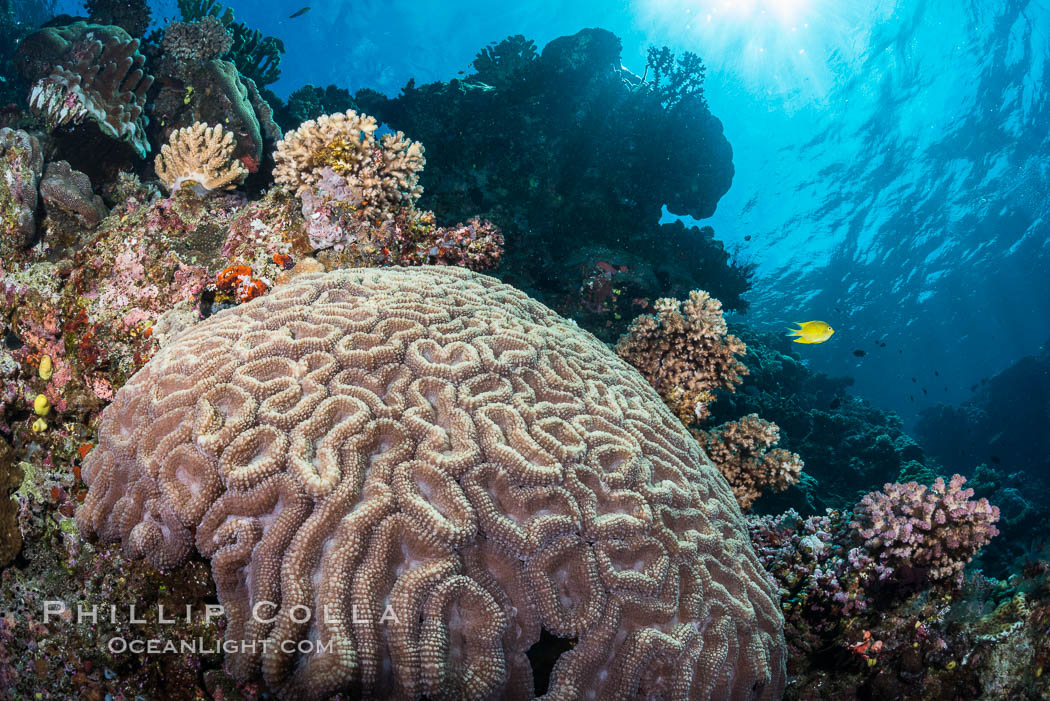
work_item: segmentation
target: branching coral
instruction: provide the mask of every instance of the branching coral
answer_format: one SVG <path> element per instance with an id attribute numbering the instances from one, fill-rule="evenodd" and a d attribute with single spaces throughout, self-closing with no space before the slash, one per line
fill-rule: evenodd
<path id="1" fill-rule="evenodd" d="M 106 136 L 126 142 L 143 158 L 149 150 L 143 112 L 146 94 L 154 79 L 145 72 L 143 55 L 138 51 L 139 43 L 119 27 L 91 25 L 84 22 L 77 22 L 66 26 L 45 28 L 26 38 L 19 47 L 24 77 L 33 83 L 29 98 L 31 108 L 44 116 L 51 128 L 92 120 Z"/>
<path id="2" fill-rule="evenodd" d="M 233 62 L 242 76 L 253 81 L 259 88 L 276 81 L 280 76 L 280 62 L 285 49 L 282 41 L 276 37 L 264 36 L 260 32 L 234 20 L 233 11 L 214 0 L 177 0 L 182 18 L 187 21 L 199 20 L 211 17 L 219 20 L 231 36 L 231 44 L 221 58 Z"/>
<path id="3" fill-rule="evenodd" d="M 739 339 L 728 333 L 720 302 L 703 291 L 693 290 L 685 302 L 667 298 L 657 300 L 654 305 L 655 315 L 644 315 L 636 318 L 616 346 L 616 352 L 641 372 L 650 382 L 676 414 L 688 425 L 708 416 L 707 404 L 713 399 L 714 389 L 733 389 L 747 373 L 747 369 L 737 358 L 745 353 L 746 347 Z"/>
<path id="4" fill-rule="evenodd" d="M 84 533 L 123 541 L 126 552 L 165 568 L 183 564 L 195 547 L 209 560 L 227 620 L 228 669 L 240 677 L 258 674 L 283 698 L 324 699 L 340 691 L 362 698 L 531 698 L 535 687 L 527 653 L 544 631 L 574 642 L 553 664 L 550 698 L 594 698 L 776 699 L 785 687 L 783 623 L 772 589 L 747 541 L 746 526 L 727 484 L 643 378 L 593 337 L 510 286 L 460 268 L 430 267 L 303 274 L 268 295 L 195 324 L 166 346 L 122 388 L 102 418 L 98 444 L 82 466 L 90 491 L 76 518 Z"/>
<path id="5" fill-rule="evenodd" d="M 170 24 L 165 30 L 162 42 L 162 71 L 179 77 L 185 80 L 207 62 L 219 58 L 228 52 L 232 44 L 232 38 L 221 21 L 217 17 L 206 16 L 194 22 L 178 22 Z"/>
<path id="6" fill-rule="evenodd" d="M 379 140 L 373 135 L 378 126 L 374 118 L 349 110 L 306 121 L 296 129 L 287 133 L 275 152 L 274 178 L 277 183 L 299 194 L 319 183 L 327 168 L 344 179 L 351 192 L 348 201 L 358 204 L 372 220 L 381 220 L 393 215 L 398 208 L 412 206 L 422 192 L 417 178 L 425 163 L 422 145 L 407 139 L 401 132 L 383 135 Z"/>
<path id="7" fill-rule="evenodd" d="M 973 488 L 962 488 L 967 480 L 956 473 L 947 484 L 938 476 L 931 489 L 916 482 L 885 484 L 882 491 L 867 494 L 855 508 L 855 520 L 851 524 L 866 541 L 866 546 L 876 558 L 882 579 L 905 570 L 917 571 L 935 581 L 960 581 L 963 569 L 973 556 L 999 532 L 994 525 L 999 519 L 999 507 L 990 505 L 987 499 L 972 500 Z"/>
<path id="8" fill-rule="evenodd" d="M 871 556 L 866 549 L 853 541 L 853 533 L 848 524 L 849 513 L 829 510 L 822 516 L 802 517 L 792 509 L 782 514 L 747 517 L 751 541 L 761 562 L 776 582 L 781 594 L 781 602 L 790 630 L 801 638 L 788 642 L 806 648 L 811 647 L 803 632 L 813 629 L 820 633 L 834 631 L 841 622 L 841 617 L 853 615 L 867 610 L 872 599 L 869 588 L 874 578 Z"/>
<path id="9" fill-rule="evenodd" d="M 776 424 L 763 420 L 756 414 L 750 414 L 736 421 L 726 423 L 707 431 L 695 430 L 694 434 L 709 457 L 729 482 L 742 509 L 748 509 L 766 488 L 780 492 L 798 481 L 803 465 L 799 456 L 784 449 L 772 448 L 780 441 L 780 429 Z"/>
<path id="10" fill-rule="evenodd" d="M 184 185 L 191 186 L 198 195 L 222 189 L 232 190 L 246 178 L 247 170 L 240 161 L 234 158 L 235 143 L 232 132 L 224 131 L 221 123 L 211 127 L 202 122 L 196 122 L 192 126 L 173 131 L 168 144 L 163 146 L 155 161 L 155 172 L 170 192 L 174 192 Z"/>

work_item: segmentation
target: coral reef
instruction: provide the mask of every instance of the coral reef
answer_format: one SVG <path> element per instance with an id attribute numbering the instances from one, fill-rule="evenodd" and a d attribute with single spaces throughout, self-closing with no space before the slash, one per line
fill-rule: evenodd
<path id="1" fill-rule="evenodd" d="M 904 430 L 900 418 L 890 412 L 875 408 L 860 398 L 848 394 L 850 378 L 835 378 L 807 369 L 798 352 L 782 334 L 753 332 L 742 326 L 734 326 L 730 329 L 746 343 L 747 351 L 742 361 L 749 371 L 735 393 L 718 392 L 716 400 L 710 405 L 712 423 L 731 421 L 752 412 L 776 424 L 781 430 L 781 447 L 799 455 L 805 463 L 805 471 L 798 484 L 779 494 L 763 496 L 753 507 L 761 513 L 775 513 L 794 508 L 805 515 L 824 513 L 825 509 L 847 510 L 868 492 L 887 482 L 916 480 L 930 483 L 941 469 Z"/>
<path id="2" fill-rule="evenodd" d="M 230 37 L 230 45 L 220 57 L 234 64 L 239 74 L 260 88 L 277 80 L 280 76 L 280 68 L 281 56 L 285 50 L 281 40 L 271 36 L 263 36 L 260 32 L 235 21 L 232 9 L 223 7 L 217 0 L 178 0 L 179 11 L 185 21 L 203 21 L 210 17 L 219 20 Z"/>
<path id="3" fill-rule="evenodd" d="M 855 521 L 851 523 L 865 539 L 865 545 L 874 556 L 880 577 L 901 576 L 901 569 L 908 568 L 908 577 L 921 576 L 935 581 L 946 580 L 961 581 L 962 570 L 972 557 L 999 532 L 994 525 L 999 519 L 999 508 L 990 505 L 986 499 L 972 500 L 973 488 L 962 488 L 966 478 L 956 473 L 946 485 L 944 478 L 938 477 L 931 488 L 912 482 L 901 484 L 886 484 L 882 491 L 869 493 L 855 507 Z"/>
<path id="4" fill-rule="evenodd" d="M 323 698 L 338 690 L 388 697 L 532 697 L 534 676 L 526 653 L 544 631 L 573 643 L 554 663 L 549 694 L 574 697 L 588 688 L 603 699 L 674 694 L 697 698 L 778 698 L 784 688 L 782 618 L 747 540 L 745 525 L 729 487 L 642 378 L 595 339 L 513 288 L 455 267 L 344 271 L 298 278 L 260 299 L 196 324 L 163 349 L 121 389 L 103 417 L 99 441 L 81 470 L 91 489 L 76 518 L 84 532 L 122 541 L 127 552 L 165 568 L 181 564 L 196 546 L 210 560 L 218 594 L 228 617 L 226 640 L 338 642 L 334 652 L 297 655 L 280 646 L 238 648 L 226 662 L 237 675 L 259 674 L 284 697 Z M 273 601 L 272 618 L 249 617 L 254 605 Z M 317 613 L 309 623 L 295 611 Z"/>
<path id="5" fill-rule="evenodd" d="M 168 25 L 165 29 L 161 45 L 161 52 L 158 62 L 158 71 L 188 81 L 209 62 L 225 55 L 232 46 L 232 38 L 220 20 L 210 15 L 193 22 L 175 22 Z"/>
<path id="6" fill-rule="evenodd" d="M 421 145 L 406 138 L 403 133 L 385 134 L 378 140 L 374 135 L 378 125 L 374 118 L 351 110 L 306 121 L 276 145 L 274 181 L 299 195 L 317 184 L 328 171 L 344 178 L 349 191 L 343 199 L 357 204 L 366 211 L 369 219 L 381 220 L 402 207 L 411 207 L 422 192 L 417 180 L 425 162 Z"/>
<path id="7" fill-rule="evenodd" d="M 1050 516 L 1050 439 L 1050 344 L 1045 344 L 1036 354 L 1022 358 L 1002 371 L 975 384 L 972 398 L 957 406 L 939 405 L 922 411 L 916 426 L 916 433 L 925 449 L 948 470 L 968 475 L 976 493 L 1001 506 L 1002 516 L 998 526 L 1002 534 L 983 552 L 982 562 L 988 572 L 1004 577 L 1023 566 L 1046 539 L 1046 525 Z"/>
<path id="8" fill-rule="evenodd" d="M 738 359 L 746 350 L 745 344 L 736 337 L 728 333 L 720 302 L 703 291 L 693 290 L 685 302 L 669 298 L 659 299 L 652 305 L 656 314 L 637 316 L 615 348 L 618 355 L 637 368 L 684 423 L 689 424 L 705 419 L 709 413 L 707 405 L 714 398 L 713 389 L 733 389 L 749 371 Z"/>
<path id="9" fill-rule="evenodd" d="M 280 131 L 272 121 L 269 108 L 259 95 L 254 83 L 241 77 L 232 62 L 216 59 L 208 60 L 191 69 L 192 64 L 168 60 L 163 57 L 158 63 L 162 66 L 181 65 L 181 69 L 158 73 L 159 88 L 149 107 L 152 118 L 150 136 L 158 143 L 168 143 L 173 132 L 200 122 L 216 125 L 221 124 L 226 132 L 232 133 L 235 141 L 233 156 L 251 173 L 258 172 L 265 153 L 273 146 L 272 139 L 280 136 Z"/>
<path id="10" fill-rule="evenodd" d="M 780 440 L 780 429 L 776 425 L 762 419 L 756 414 L 749 414 L 738 421 L 728 422 L 709 430 L 694 429 L 693 433 L 708 456 L 729 482 L 742 509 L 747 510 L 765 489 L 782 491 L 798 481 L 803 465 L 798 455 L 780 448 L 773 448 Z"/>
<path id="11" fill-rule="evenodd" d="M 39 194 L 49 218 L 65 216 L 71 217 L 77 225 L 85 229 L 94 229 L 108 212 L 101 198 L 94 193 L 89 177 L 83 173 L 72 169 L 67 161 L 56 161 L 47 164 L 45 171 L 39 185 Z"/>
<path id="12" fill-rule="evenodd" d="M 364 89 L 353 96 L 359 108 L 424 144 L 429 164 L 420 181 L 424 189 L 421 206 L 434 211 L 440 221 L 460 221 L 479 213 L 503 229 L 509 245 L 500 276 L 564 313 L 574 313 L 581 280 L 575 254 L 583 247 L 605 247 L 598 260 L 640 271 L 657 268 L 675 279 L 639 276 L 627 299 L 683 296 L 696 287 L 707 290 L 731 309 L 743 309 L 749 269 L 728 261 L 724 249 L 678 224 L 665 228 L 660 225 L 664 204 L 673 212 L 708 218 L 732 181 L 732 153 L 719 121 L 709 111 L 699 90 L 693 89 L 672 105 L 667 99 L 665 77 L 657 86 L 622 68 L 619 39 L 603 29 L 585 29 L 574 35 L 554 39 L 537 55 L 535 45 L 518 35 L 480 52 L 474 62 L 475 72 L 460 79 L 419 86 L 411 81 L 398 97 L 390 98 Z M 619 309 L 608 311 L 630 319 L 638 310 Z M 702 78 L 692 62 L 689 66 L 694 83 Z M 613 328 L 604 338 L 613 339 L 623 328 Z M 688 255 L 691 266 L 677 264 Z"/>
<path id="13" fill-rule="evenodd" d="M 23 474 L 16 461 L 15 452 L 6 441 L 0 439 L 0 571 L 13 560 L 22 547 L 22 539 L 18 524 L 18 513 L 17 502 L 8 497 L 21 485 Z"/>
<path id="14" fill-rule="evenodd" d="M 41 29 L 22 40 L 18 51 L 22 75 L 32 86 L 29 98 L 30 106 L 44 117 L 50 128 L 80 124 L 86 120 L 97 126 L 103 135 L 128 144 L 142 158 L 151 150 L 145 132 L 145 97 L 154 79 L 144 71 L 144 57 L 138 50 L 139 42 L 119 27 L 95 25 L 79 21 L 64 26 Z"/>
<path id="15" fill-rule="evenodd" d="M 89 22 L 100 25 L 115 25 L 125 30 L 130 36 L 142 39 L 151 22 L 151 11 L 147 0 L 85 0 L 84 5 L 89 14 Z"/>
<path id="16" fill-rule="evenodd" d="M 42 152 L 38 140 L 27 132 L 5 128 L 0 129 L 0 227 L 0 252 L 6 257 L 24 248 L 32 242 L 35 236 L 37 206 L 38 202 L 38 181 L 42 175 L 43 165 Z"/>
<path id="17" fill-rule="evenodd" d="M 221 123 L 211 127 L 204 123 L 199 122 L 171 133 L 168 144 L 163 146 L 155 161 L 155 169 L 158 177 L 172 193 L 185 185 L 191 186 L 198 195 L 222 189 L 228 190 L 233 189 L 247 177 L 247 170 L 242 163 L 233 158 L 234 146 L 233 134 L 223 130 Z"/>
<path id="18" fill-rule="evenodd" d="M 266 94 L 266 100 L 275 106 L 275 119 L 281 128 L 287 131 L 295 128 L 307 120 L 316 119 L 322 115 L 357 110 L 357 106 L 349 92 L 345 89 L 332 85 L 322 88 L 308 84 L 291 93 L 286 104 L 274 95 Z"/>
<path id="19" fill-rule="evenodd" d="M 1044 698 L 1050 688 L 1043 672 L 1050 657 L 1050 564 L 1045 560 L 1034 561 L 1007 581 L 992 580 L 978 571 L 968 571 L 961 578 L 923 579 L 905 567 L 881 579 L 876 554 L 868 550 L 862 534 L 851 524 L 856 512 L 828 510 L 823 516 L 802 517 L 793 510 L 779 516 L 749 516 L 748 523 L 756 552 L 780 591 L 789 649 L 787 699 L 844 698 L 969 698 L 987 701 L 1004 698 Z M 888 491 L 908 490 L 907 485 L 890 485 Z"/>

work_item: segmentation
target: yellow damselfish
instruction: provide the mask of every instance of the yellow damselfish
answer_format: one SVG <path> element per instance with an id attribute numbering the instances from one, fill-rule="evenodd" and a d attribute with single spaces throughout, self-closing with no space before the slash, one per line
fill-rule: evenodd
<path id="1" fill-rule="evenodd" d="M 834 333 L 834 329 L 830 325 L 823 321 L 794 322 L 799 328 L 789 330 L 787 335 L 795 337 L 793 341 L 797 343 L 814 344 L 826 342 Z"/>

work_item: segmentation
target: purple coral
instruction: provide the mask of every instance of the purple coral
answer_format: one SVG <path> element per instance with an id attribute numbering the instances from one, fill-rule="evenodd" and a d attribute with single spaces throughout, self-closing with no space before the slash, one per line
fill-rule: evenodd
<path id="1" fill-rule="evenodd" d="M 850 534 L 846 517 L 842 512 L 829 510 L 824 516 L 811 516 L 804 519 L 792 509 L 780 515 L 748 516 L 747 520 L 752 544 L 761 562 L 780 591 L 786 618 L 799 630 L 811 627 L 819 630 L 833 625 L 838 617 L 853 615 L 866 610 L 871 600 L 868 590 L 872 577 L 872 559 L 865 548 L 856 546 Z M 803 624 L 803 619 L 813 619 L 809 625 Z"/>
<path id="2" fill-rule="evenodd" d="M 79 171 L 73 170 L 67 161 L 57 161 L 48 164 L 39 186 L 40 196 L 49 214 L 56 212 L 62 212 L 73 217 L 85 228 L 94 229 L 108 212 L 101 198 L 93 192 L 89 176 Z"/>
<path id="3" fill-rule="evenodd" d="M 962 488 L 967 479 L 956 473 L 948 483 L 938 476 L 931 489 L 915 482 L 886 484 L 881 492 L 868 493 L 855 508 L 855 519 L 850 525 L 857 530 L 881 567 L 880 578 L 885 579 L 895 572 L 906 570 L 917 570 L 933 581 L 961 580 L 962 571 L 971 558 L 999 532 L 993 524 L 999 520 L 999 510 L 985 499 L 973 500 L 973 488 Z"/>

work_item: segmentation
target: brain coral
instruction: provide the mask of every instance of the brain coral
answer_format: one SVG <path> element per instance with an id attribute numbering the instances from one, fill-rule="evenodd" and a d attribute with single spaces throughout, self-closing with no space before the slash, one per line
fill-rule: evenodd
<path id="1" fill-rule="evenodd" d="M 194 547 L 208 559 L 228 619 L 227 641 L 255 642 L 227 654 L 227 667 L 239 678 L 258 674 L 284 698 L 321 699 L 339 690 L 365 698 L 531 698 L 535 690 L 527 650 L 546 632 L 573 642 L 552 668 L 548 698 L 778 699 L 785 683 L 785 647 L 779 606 L 748 541 L 746 526 L 729 486 L 644 379 L 593 337 L 522 293 L 491 278 L 454 267 L 344 270 L 301 276 L 273 293 L 200 322 L 168 344 L 122 388 L 104 414 L 98 442 L 82 469 L 91 489 L 76 518 L 85 533 L 123 542 L 128 553 L 166 569 L 185 561 Z"/>

